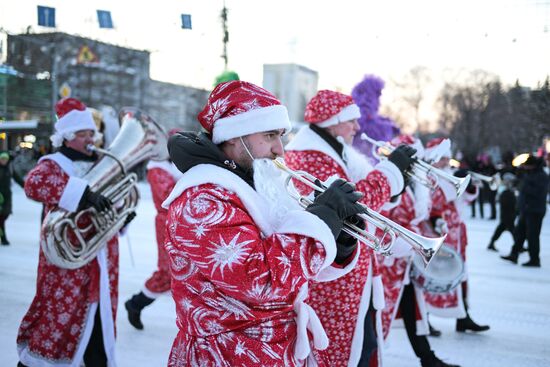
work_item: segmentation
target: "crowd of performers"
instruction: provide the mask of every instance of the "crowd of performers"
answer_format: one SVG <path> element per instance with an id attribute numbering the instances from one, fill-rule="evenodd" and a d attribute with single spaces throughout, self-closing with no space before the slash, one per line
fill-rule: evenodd
<path id="1" fill-rule="evenodd" d="M 439 333 L 428 324 L 428 314 L 456 319 L 456 332 L 481 332 L 490 328 L 473 322 L 468 313 L 468 280 L 466 271 L 455 288 L 445 293 L 431 293 L 409 277 L 416 256 L 409 243 L 398 237 L 389 257 L 376 252 L 342 229 L 349 223 L 381 237 L 374 226 L 360 215 L 366 206 L 411 231 L 431 238 L 446 235 L 445 243 L 467 264 L 467 231 L 459 212 L 460 205 L 475 199 L 477 187 L 471 186 L 460 197 L 451 183 L 441 180 L 432 190 L 409 175 L 418 159 L 452 174 L 450 141 L 436 138 L 423 147 L 419 139 L 392 131 L 386 140 L 395 148 L 373 166 L 371 146 L 357 137 L 370 128 L 361 125 L 363 107 L 350 96 L 335 91 L 321 90 L 306 104 L 305 125 L 283 146 L 284 135 L 292 130 L 286 109 L 272 93 L 245 81 L 229 81 L 216 86 L 198 117 L 202 133 L 172 133 L 167 146 L 170 160 L 148 163 L 147 174 L 158 214 L 155 218 L 159 265 L 140 292 L 123 301 L 130 323 L 137 329 L 144 329 L 140 313 L 160 295 L 169 291 L 175 302 L 178 332 L 168 358 L 168 366 L 383 366 L 384 343 L 395 319 L 402 318 L 412 347 L 422 367 L 457 366 L 437 358 L 426 335 Z M 115 320 L 118 303 L 118 247 L 116 234 L 103 246 L 93 261 L 76 269 L 66 269 L 50 264 L 40 249 L 36 294 L 21 324 L 17 339 L 20 366 L 117 366 L 115 355 Z M 52 141 L 59 151 L 43 157 L 25 179 L 26 196 L 45 205 L 45 213 L 57 207 L 73 213 L 91 207 L 98 212 L 117 204 L 91 189 L 82 177 L 99 158 L 86 147 L 97 139 L 97 129 L 85 105 L 71 97 L 57 103 L 58 119 Z M 282 157 L 289 169 L 309 173 L 327 188 L 322 193 L 294 179 L 295 190 L 309 200 L 303 206 L 288 194 L 285 172 L 274 165 L 273 159 Z M 90 222 L 89 215 L 80 220 Z"/>

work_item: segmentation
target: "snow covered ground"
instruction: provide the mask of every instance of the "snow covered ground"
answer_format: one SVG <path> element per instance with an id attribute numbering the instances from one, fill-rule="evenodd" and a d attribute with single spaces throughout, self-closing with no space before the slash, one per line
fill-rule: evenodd
<path id="1" fill-rule="evenodd" d="M 432 323 L 444 333 L 440 338 L 430 338 L 431 346 L 440 358 L 462 366 L 503 367 L 537 367 L 550 366 L 550 214 L 544 220 L 541 238 L 541 269 L 523 268 L 501 260 L 498 255 L 485 249 L 497 222 L 472 218 L 467 221 L 470 243 L 468 250 L 469 263 L 471 315 L 477 322 L 491 325 L 491 330 L 477 335 L 455 333 L 453 320 L 431 317 Z M 117 349 L 118 366 L 165 366 L 173 338 L 176 334 L 174 304 L 169 296 L 162 297 L 144 311 L 142 318 L 146 329 L 139 332 L 128 324 L 123 302 L 138 291 L 156 266 L 156 246 L 154 236 L 153 219 L 155 212 L 148 185 L 140 184 L 142 196 L 136 219 L 132 222 L 129 232 L 135 265 L 131 260 L 127 238 L 120 239 L 120 277 Z M 7 222 L 7 233 L 12 246 L 0 246 L 0 366 L 15 366 L 18 360 L 15 343 L 18 326 L 34 295 L 38 248 L 40 205 L 27 199 L 21 188 L 14 186 L 14 212 Z M 396 326 L 390 337 L 390 344 L 386 351 L 386 367 L 408 367 L 419 366 L 402 327 Z M 512 241 L 511 236 L 506 232 L 496 244 L 502 254 L 508 254 Z M 520 259 L 520 263 L 528 260 L 525 254 Z"/>

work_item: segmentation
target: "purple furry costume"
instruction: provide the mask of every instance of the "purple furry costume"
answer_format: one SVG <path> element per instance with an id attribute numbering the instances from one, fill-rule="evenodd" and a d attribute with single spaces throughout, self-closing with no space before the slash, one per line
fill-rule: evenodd
<path id="1" fill-rule="evenodd" d="M 361 82 L 356 85 L 352 91 L 352 96 L 356 104 L 359 108 L 361 116 L 358 120 L 360 128 L 353 141 L 353 146 L 368 157 L 371 161 L 371 163 L 375 163 L 376 159 L 372 156 L 372 145 L 360 137 L 362 133 L 366 133 L 371 138 L 384 142 L 389 141 L 401 132 L 394 121 L 389 118 L 378 115 L 381 93 L 384 86 L 384 81 L 378 77 L 373 75 L 366 75 Z"/>

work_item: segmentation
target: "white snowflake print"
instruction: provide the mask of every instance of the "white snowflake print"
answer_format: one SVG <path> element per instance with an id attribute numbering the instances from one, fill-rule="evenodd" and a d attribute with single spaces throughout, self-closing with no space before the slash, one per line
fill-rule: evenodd
<path id="1" fill-rule="evenodd" d="M 219 237 L 219 241 L 218 243 L 211 241 L 209 242 L 216 247 L 210 249 L 213 253 L 206 258 L 212 259 L 208 263 L 213 264 L 211 273 L 213 277 L 214 271 L 219 268 L 223 278 L 225 269 L 226 265 L 231 272 L 233 264 L 241 264 L 243 259 L 248 255 L 248 250 L 245 246 L 254 241 L 252 240 L 244 241 L 239 243 L 238 240 L 241 233 L 238 233 L 227 243 L 220 233 Z"/>
<path id="2" fill-rule="evenodd" d="M 247 350 L 243 342 L 242 341 L 238 341 L 235 347 L 235 354 L 238 356 L 245 354 L 246 354 Z"/>
<path id="3" fill-rule="evenodd" d="M 65 183 L 65 181 L 61 176 L 55 175 L 49 175 L 46 180 L 47 185 L 48 184 L 50 184 L 53 186 L 58 186 L 64 183 Z"/>
<path id="4" fill-rule="evenodd" d="M 62 325 L 66 325 L 68 323 L 70 316 L 68 313 L 64 312 L 58 316 L 58 322 Z"/>
<path id="5" fill-rule="evenodd" d="M 196 227 L 191 231 L 195 233 L 195 237 L 198 239 L 202 238 L 208 230 L 201 224 Z"/>
<path id="6" fill-rule="evenodd" d="M 247 317 L 251 317 L 252 313 L 250 312 L 250 308 L 243 303 L 233 298 L 226 296 L 221 295 L 221 297 L 214 298 L 205 300 L 204 302 L 213 308 L 218 311 L 223 312 L 220 318 L 223 320 L 231 316 L 233 318 L 238 319 L 236 320 L 244 319 Z"/>

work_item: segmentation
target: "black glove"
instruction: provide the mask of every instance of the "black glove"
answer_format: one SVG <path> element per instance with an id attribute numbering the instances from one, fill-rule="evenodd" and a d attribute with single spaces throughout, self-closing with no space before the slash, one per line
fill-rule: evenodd
<path id="1" fill-rule="evenodd" d="M 390 155 L 388 156 L 388 160 L 397 166 L 403 175 L 405 177 L 405 172 L 409 170 L 411 165 L 415 160 L 412 156 L 416 153 L 416 149 L 413 148 L 407 145 L 400 145 L 394 149 Z"/>
<path id="2" fill-rule="evenodd" d="M 109 199 L 102 195 L 92 191 L 87 187 L 80 201 L 79 205 L 79 209 L 86 209 L 90 207 L 94 208 L 99 212 L 103 211 L 106 209 L 110 209 L 113 203 Z"/>
<path id="3" fill-rule="evenodd" d="M 355 250 L 358 242 L 356 238 L 350 235 L 342 230 L 336 240 L 337 251 L 335 260 L 334 261 L 338 264 L 343 264 L 352 254 Z M 346 222 L 353 224 L 363 230 L 366 228 L 366 224 L 364 220 L 358 216 L 354 215 L 346 219 Z"/>
<path id="4" fill-rule="evenodd" d="M 331 230 L 335 238 L 337 238 L 342 227 L 342 223 L 344 219 L 360 212 L 364 209 L 356 202 L 364 195 L 356 191 L 354 185 L 341 179 L 337 179 L 322 193 L 316 196 L 314 202 L 306 208 L 307 211 L 317 216 L 327 224 Z"/>
<path id="5" fill-rule="evenodd" d="M 128 224 L 136 217 L 136 213 L 135 211 L 131 211 L 126 218 L 124 223 L 122 229 L 125 229 Z"/>

